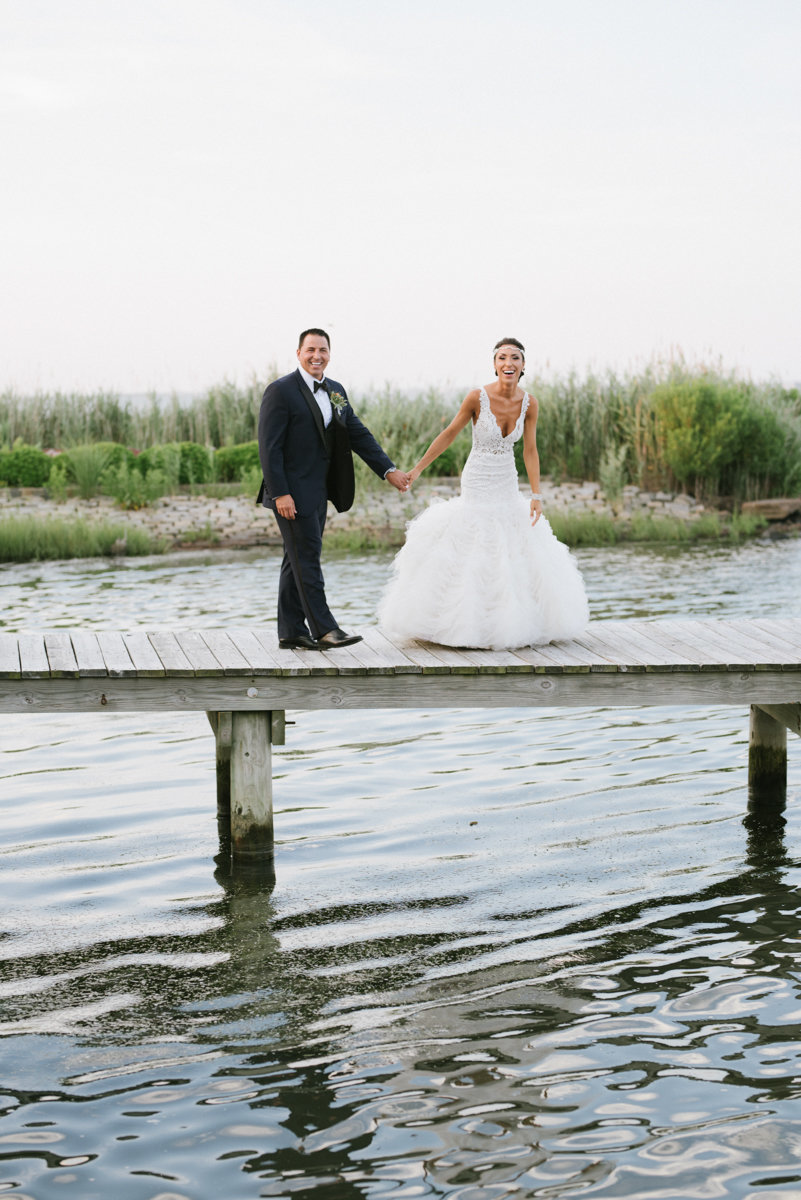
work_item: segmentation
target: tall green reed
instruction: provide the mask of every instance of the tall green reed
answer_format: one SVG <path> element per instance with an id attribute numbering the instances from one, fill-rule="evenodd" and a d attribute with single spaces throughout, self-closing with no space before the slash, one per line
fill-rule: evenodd
<path id="1" fill-rule="evenodd" d="M 615 491 L 625 482 L 652 489 L 689 490 L 699 497 L 727 496 L 736 501 L 801 491 L 801 396 L 773 381 L 759 383 L 743 379 L 719 366 L 689 365 L 679 355 L 624 374 L 613 371 L 528 376 L 525 387 L 539 399 L 538 442 L 543 473 L 557 481 L 608 478 L 615 473 Z M 262 388 L 277 372 L 275 367 L 243 387 L 226 380 L 189 401 L 155 399 L 139 406 L 108 393 L 22 397 L 10 391 L 0 395 L 0 447 L 19 440 L 46 448 L 96 441 L 114 441 L 135 449 L 190 442 L 211 447 L 238 446 L 256 439 Z M 433 390 L 413 395 L 389 387 L 353 400 L 357 412 L 399 466 L 410 468 L 453 417 L 462 397 Z M 459 475 L 470 449 L 470 433 L 466 429 L 428 473 Z M 357 487 L 380 486 L 371 472 L 357 459 Z M 518 468 L 523 471 L 521 448 L 518 444 Z"/>
<path id="2" fill-rule="evenodd" d="M 0 519 L 0 562 L 15 562 L 124 555 L 144 555 L 163 552 L 165 545 L 163 539 L 153 537 L 148 531 L 127 525 L 104 522 L 69 521 L 61 519 L 16 516 Z"/>

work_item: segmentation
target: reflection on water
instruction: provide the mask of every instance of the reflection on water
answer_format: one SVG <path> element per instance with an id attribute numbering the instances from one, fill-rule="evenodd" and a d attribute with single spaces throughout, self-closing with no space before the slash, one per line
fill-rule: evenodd
<path id="1" fill-rule="evenodd" d="M 276 886 L 231 878 L 214 863 L 217 844 L 213 743 L 203 714 L 14 717 L 3 726 L 0 963 L 0 1195 L 85 1200 L 272 1196 L 493 1198 L 510 1196 L 801 1197 L 798 748 L 791 740 L 787 820 L 760 825 L 746 818 L 747 711 L 655 709 L 371 713 L 302 713 L 275 757 Z M 124 566 L 74 564 L 0 572 L 7 626 L 272 622 L 274 569 L 260 557 Z M 798 591 L 801 556 L 793 543 L 678 555 L 605 551 L 581 556 L 597 616 L 658 612 L 778 613 Z M 331 563 L 327 576 L 346 625 L 369 620 L 387 563 L 366 559 Z"/>

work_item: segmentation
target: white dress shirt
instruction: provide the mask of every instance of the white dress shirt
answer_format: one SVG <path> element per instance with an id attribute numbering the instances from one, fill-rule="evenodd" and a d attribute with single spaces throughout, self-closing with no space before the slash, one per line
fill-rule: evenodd
<path id="1" fill-rule="evenodd" d="M 327 428 L 332 419 L 333 412 L 330 398 L 327 391 L 321 388 L 315 392 L 314 387 L 315 382 L 318 382 L 314 377 L 307 373 L 303 367 L 299 365 L 298 369 L 319 407 L 323 418 L 324 426 Z"/>

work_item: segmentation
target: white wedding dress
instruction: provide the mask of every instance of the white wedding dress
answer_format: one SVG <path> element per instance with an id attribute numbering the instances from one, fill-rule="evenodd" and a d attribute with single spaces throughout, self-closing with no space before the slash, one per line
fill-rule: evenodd
<path id="1" fill-rule="evenodd" d="M 384 632 L 398 642 L 416 639 L 450 646 L 503 649 L 537 645 L 578 635 L 588 624 L 589 612 L 582 578 L 568 548 L 557 540 L 544 514 L 532 527 L 528 499 L 520 492 L 513 445 L 521 437 L 529 398 L 526 394 L 516 426 L 504 437 L 490 407 L 489 397 L 483 387 L 480 392 L 480 412 L 473 429 L 473 446 L 461 476 L 461 495 L 447 501 L 435 501 L 408 524 L 406 542 L 394 560 L 391 579 L 379 606 L 379 621 Z"/>

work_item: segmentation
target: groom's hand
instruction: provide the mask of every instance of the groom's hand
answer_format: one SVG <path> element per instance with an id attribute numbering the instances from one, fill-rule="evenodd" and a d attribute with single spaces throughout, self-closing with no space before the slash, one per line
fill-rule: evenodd
<path id="1" fill-rule="evenodd" d="M 385 477 L 387 481 L 399 491 L 404 492 L 408 490 L 411 482 L 407 473 L 396 468 L 388 472 Z"/>
<path id="2" fill-rule="evenodd" d="M 288 520 L 293 520 L 296 516 L 296 509 L 294 501 L 290 494 L 286 494 L 275 499 L 275 505 L 277 513 L 282 517 Z"/>

